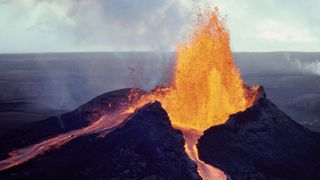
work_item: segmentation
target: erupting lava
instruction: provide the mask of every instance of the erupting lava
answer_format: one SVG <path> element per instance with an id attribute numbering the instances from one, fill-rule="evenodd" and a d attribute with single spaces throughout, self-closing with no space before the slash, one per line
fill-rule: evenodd
<path id="1" fill-rule="evenodd" d="M 115 118 L 117 125 L 123 122 L 127 115 L 148 103 L 156 100 L 161 102 L 162 105 L 167 112 L 174 127 L 178 129 L 182 130 L 186 142 L 185 147 L 186 151 L 190 158 L 196 162 L 198 166 L 198 170 L 203 179 L 225 179 L 224 173 L 206 164 L 199 159 L 196 144 L 198 139 L 204 130 L 212 126 L 224 123 L 230 115 L 244 110 L 252 105 L 255 99 L 256 93 L 256 87 L 250 88 L 246 86 L 241 78 L 238 70 L 235 65 L 229 43 L 229 33 L 226 29 L 223 21 L 219 19 L 219 14 L 217 8 L 213 12 L 199 17 L 199 24 L 188 43 L 179 45 L 177 52 L 176 70 L 172 87 L 164 88 L 158 87 L 129 105 L 129 108 L 125 107 L 118 111 L 121 115 L 110 119 L 110 123 Z M 22 163 L 58 145 L 61 145 L 77 137 L 92 133 L 96 133 L 108 129 L 112 129 L 115 125 L 108 124 L 108 119 L 102 117 L 101 119 L 89 126 L 82 129 L 76 130 L 19 150 L 6 160 L 0 161 L 0 171 Z M 131 96 L 135 95 L 133 90 Z"/>
<path id="2" fill-rule="evenodd" d="M 198 157 L 196 146 L 197 141 L 203 131 L 212 126 L 224 123 L 230 115 L 244 110 L 252 105 L 255 99 L 257 87 L 247 87 L 241 78 L 239 70 L 235 66 L 229 42 L 229 33 L 224 26 L 224 22 L 219 19 L 219 14 L 217 8 L 211 13 L 205 15 L 209 16 L 199 16 L 199 25 L 191 37 L 190 42 L 179 46 L 177 52 L 177 58 L 174 82 L 173 87 L 167 88 L 157 88 L 149 94 L 145 95 L 135 104 L 131 107 L 131 111 L 151 101 L 158 100 L 167 112 L 173 125 L 184 133 L 186 144 L 185 149 L 190 158 L 197 163 L 199 172 L 203 179 L 210 179 L 214 178 L 223 179 L 223 177 L 219 171 L 201 161 Z"/>
<path id="3" fill-rule="evenodd" d="M 171 121 L 175 126 L 190 129 L 194 129 L 202 131 L 214 125 L 222 124 L 228 119 L 229 115 L 242 111 L 251 106 L 255 99 L 256 88 L 250 88 L 245 86 L 238 70 L 235 65 L 229 43 L 229 32 L 225 29 L 223 21 L 219 20 L 219 14 L 216 8 L 209 16 L 207 21 L 206 17 L 200 16 L 199 21 L 199 25 L 191 38 L 190 43 L 178 46 L 175 76 L 173 87 L 164 89 L 158 88 L 149 94 L 140 99 L 135 106 L 133 106 L 132 110 L 154 100 L 159 100 L 169 115 Z"/>

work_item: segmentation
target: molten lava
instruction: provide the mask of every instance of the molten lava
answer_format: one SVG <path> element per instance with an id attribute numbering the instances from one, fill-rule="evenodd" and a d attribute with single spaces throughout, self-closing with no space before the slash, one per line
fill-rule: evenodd
<path id="1" fill-rule="evenodd" d="M 212 126 L 224 123 L 230 115 L 244 110 L 252 105 L 255 99 L 257 87 L 250 88 L 246 86 L 240 76 L 239 70 L 236 67 L 233 58 L 229 43 L 229 33 L 226 29 L 223 21 L 219 19 L 219 15 L 216 8 L 213 12 L 199 17 L 199 24 L 188 43 L 179 45 L 177 52 L 176 69 L 172 86 L 167 88 L 158 87 L 149 93 L 144 95 L 134 102 L 130 102 L 137 95 L 134 90 L 129 97 L 129 108 L 124 107 L 117 111 L 118 115 L 112 114 L 108 116 L 102 117 L 96 122 L 87 127 L 69 132 L 19 150 L 13 151 L 10 158 L 0 161 L 0 171 L 25 162 L 57 146 L 60 146 L 68 142 L 77 137 L 85 135 L 113 129 L 122 123 L 133 112 L 137 109 L 152 101 L 160 101 L 162 105 L 167 112 L 174 127 L 182 131 L 186 142 L 185 149 L 190 158 L 197 163 L 199 173 L 203 179 L 226 179 L 225 175 L 219 170 L 203 162 L 199 159 L 196 144 L 203 131 Z"/>
<path id="2" fill-rule="evenodd" d="M 97 121 L 96 121 L 89 126 L 85 127 L 81 129 L 73 130 L 66 133 L 61 134 L 57 136 L 40 142 L 21 149 L 15 150 L 9 153 L 10 157 L 7 159 L 0 161 L 0 171 L 2 171 L 26 162 L 34 158 L 39 155 L 51 150 L 59 147 L 74 139 L 85 135 L 97 133 L 105 131 L 107 133 L 111 131 L 119 126 L 124 123 L 124 122 L 130 114 L 124 113 L 126 110 L 122 109 L 127 107 L 124 107 L 114 113 L 104 115 Z"/>
<path id="3" fill-rule="evenodd" d="M 223 21 L 219 20 L 219 15 L 217 9 L 208 16 L 209 20 L 200 19 L 199 25 L 188 43 L 179 46 L 177 52 L 177 58 L 175 76 L 172 88 L 158 88 L 149 94 L 143 97 L 130 109 L 133 110 L 151 101 L 159 100 L 167 112 L 174 126 L 189 129 L 194 129 L 202 131 L 214 125 L 222 124 L 228 119 L 229 115 L 242 111 L 251 106 L 255 98 L 255 88 L 249 88 L 245 86 L 238 70 L 235 65 L 229 43 L 229 33 L 224 26 Z"/>
<path id="4" fill-rule="evenodd" d="M 183 44 L 178 47 L 175 76 L 173 84 L 173 87 L 165 88 L 158 87 L 150 93 L 144 96 L 132 106 L 130 110 L 133 111 L 137 108 L 142 106 L 148 102 L 158 100 L 167 112 L 173 125 L 178 129 L 182 130 L 186 142 L 185 149 L 190 158 L 197 163 L 200 176 L 204 179 L 226 179 L 223 172 L 201 161 L 198 156 L 198 152 L 196 146 L 197 141 L 203 131 L 212 126 L 224 123 L 228 119 L 230 115 L 244 110 L 252 105 L 255 99 L 257 87 L 248 88 L 240 77 L 240 73 L 234 62 L 230 46 L 229 37 L 229 33 L 225 27 L 223 21 L 219 19 L 219 14 L 217 8 L 214 11 L 206 16 L 200 16 L 199 21 L 199 25 L 191 37 L 187 44 Z"/>

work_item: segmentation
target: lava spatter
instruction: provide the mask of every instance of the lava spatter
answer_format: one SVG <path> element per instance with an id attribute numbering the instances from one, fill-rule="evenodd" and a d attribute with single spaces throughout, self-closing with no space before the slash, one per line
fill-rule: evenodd
<path id="1" fill-rule="evenodd" d="M 28 147 L 17 150 L 13 152 L 11 157 L 0 162 L 0 171 L 25 162 L 49 150 L 62 145 L 78 137 L 111 129 L 119 125 L 132 113 L 137 109 L 153 101 L 160 101 L 162 105 L 167 112 L 174 127 L 182 131 L 185 139 L 185 149 L 190 158 L 197 163 L 199 173 L 203 179 L 226 179 L 223 172 L 205 163 L 199 159 L 196 144 L 203 131 L 212 126 L 222 124 L 227 120 L 230 115 L 244 110 L 252 105 L 255 99 L 257 87 L 247 87 L 241 78 L 240 73 L 234 62 L 230 46 L 229 37 L 229 33 L 225 27 L 224 22 L 219 16 L 218 10 L 216 8 L 213 12 L 204 14 L 199 18 L 199 22 L 194 32 L 189 40 L 186 44 L 179 44 L 177 50 L 176 69 L 171 87 L 158 87 L 149 93 L 142 96 L 137 100 L 129 103 L 114 114 L 103 117 L 99 120 L 84 128 L 59 135 Z M 133 91 L 129 98 L 130 99 L 137 94 Z"/>
<path id="2" fill-rule="evenodd" d="M 173 125 L 184 133 L 186 143 L 185 148 L 188 155 L 192 159 L 198 164 L 199 172 L 203 179 L 210 179 L 214 176 L 225 180 L 225 176 L 218 170 L 206 164 L 199 159 L 196 144 L 198 139 L 204 130 L 212 126 L 222 124 L 228 119 L 230 115 L 244 110 L 251 106 L 255 99 L 257 87 L 247 87 L 241 78 L 240 73 L 234 62 L 230 46 L 229 33 L 225 27 L 223 20 L 220 20 L 219 14 L 217 8 L 213 12 L 200 15 L 198 25 L 190 39 L 186 44 L 182 44 L 178 46 L 176 63 L 173 86 L 166 88 L 158 87 L 150 93 L 143 96 L 131 107 L 131 112 L 151 101 L 160 101 L 162 105 L 167 112 Z"/>

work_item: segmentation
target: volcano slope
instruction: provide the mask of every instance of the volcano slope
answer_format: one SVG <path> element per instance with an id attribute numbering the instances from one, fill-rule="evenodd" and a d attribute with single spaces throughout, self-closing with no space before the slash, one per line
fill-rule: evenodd
<path id="1" fill-rule="evenodd" d="M 30 145 L 53 136 L 73 130 L 82 128 L 87 126 L 91 123 L 98 120 L 103 114 L 110 113 L 115 111 L 121 106 L 128 102 L 128 98 L 130 94 L 132 89 L 128 88 L 129 89 L 122 89 L 105 93 L 97 97 L 82 105 L 73 111 L 62 115 L 57 117 L 52 117 L 42 121 L 36 122 L 21 128 L 11 130 L 7 132 L 0 137 L 0 159 L 4 159 L 8 157 L 8 153 L 18 148 L 22 148 Z M 136 89 L 137 94 L 140 95 L 146 93 L 142 90 Z"/>
<path id="2" fill-rule="evenodd" d="M 65 144 L 19 165 L 0 172 L 0 179 L 71 179 L 75 178 L 82 179 L 166 179 L 200 179 L 196 165 L 187 155 L 184 148 L 184 140 L 181 132 L 173 128 L 166 112 L 158 101 L 144 106 L 132 114 L 121 124 L 113 129 L 84 135 L 76 138 Z M 253 106 L 242 112 L 232 115 L 228 121 L 224 124 L 209 128 L 200 139 L 197 146 L 201 160 L 224 171 L 231 179 L 319 179 L 320 163 L 320 135 L 312 132 L 296 123 L 283 113 L 271 102 L 267 99 L 262 87 Z M 72 130 L 84 128 L 107 113 L 114 112 L 120 107 L 125 106 L 132 89 L 124 89 L 103 94 L 72 112 L 65 114 L 60 117 L 54 117 L 8 133 L 0 138 L 0 146 L 1 160 L 8 158 L 8 153 L 15 149 L 19 149 Z M 138 94 L 145 94 L 143 90 L 137 90 Z"/>
<path id="3" fill-rule="evenodd" d="M 233 179 L 320 179 L 320 135 L 310 131 L 297 123 L 276 107 L 271 101 L 266 98 L 263 88 L 260 88 L 259 96 L 253 106 L 242 112 L 232 115 L 225 124 L 212 127 L 205 131 L 203 136 L 199 140 L 197 145 L 199 153 L 200 159 L 207 163 L 219 168 L 227 174 Z"/>
<path id="4" fill-rule="evenodd" d="M 181 132 L 172 128 L 171 123 L 166 113 L 159 102 L 145 105 L 145 106 L 128 117 L 125 123 L 110 132 L 102 132 L 79 137 L 57 149 L 51 151 L 37 157 L 25 163 L 2 172 L 0 172 L 0 179 L 101 179 L 161 179 L 200 179 L 195 163 L 189 159 L 184 149 L 184 140 Z M 107 99 L 112 100 L 127 97 L 129 90 L 122 90 L 109 93 L 96 98 L 72 113 L 64 115 L 66 121 L 70 121 L 77 120 L 77 117 L 91 107 L 96 107 Z M 78 125 L 68 127 L 80 127 L 79 123 L 74 123 Z M 58 132 L 53 130 L 51 136 Z M 46 120 L 43 124 L 53 121 Z M 29 133 L 28 140 L 33 133 Z M 40 133 L 44 138 L 44 133 Z M 32 143 L 30 139 L 29 143 Z"/>

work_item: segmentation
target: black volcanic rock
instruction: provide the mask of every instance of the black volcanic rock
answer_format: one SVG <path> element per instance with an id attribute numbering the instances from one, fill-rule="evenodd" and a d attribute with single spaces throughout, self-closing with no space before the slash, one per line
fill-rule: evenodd
<path id="1" fill-rule="evenodd" d="M 0 173 L 0 179 L 200 179 L 196 169 L 195 163 L 189 159 L 184 149 L 184 140 L 181 132 L 172 128 L 167 114 L 161 106 L 159 102 L 145 105 L 143 108 L 137 111 L 128 118 L 125 124 L 112 131 L 104 137 L 100 137 L 96 134 L 80 137 L 64 145 L 57 150 L 54 150 L 38 157 L 26 163 Z"/>
<path id="2" fill-rule="evenodd" d="M 15 149 L 24 147 L 56 135 L 67 132 L 71 130 L 78 129 L 84 127 L 88 125 L 93 121 L 97 120 L 104 114 L 116 110 L 121 104 L 126 102 L 130 93 L 132 89 L 128 88 L 129 89 L 122 89 L 105 93 L 91 100 L 87 103 L 79 107 L 73 111 L 62 115 L 57 117 L 52 117 L 47 119 L 43 121 L 36 122 L 20 128 L 8 131 L 0 137 L 0 159 L 8 158 L 8 153 Z M 144 90 L 136 89 L 137 95 L 141 95 L 145 93 Z"/>
<path id="3" fill-rule="evenodd" d="M 297 123 L 291 119 L 266 98 L 263 89 L 261 89 L 260 96 L 252 107 L 244 111 L 231 116 L 225 124 L 209 128 L 198 141 L 198 147 L 200 159 L 222 170 L 229 175 L 233 179 L 305 179 L 320 179 L 320 135 L 310 131 Z"/>

